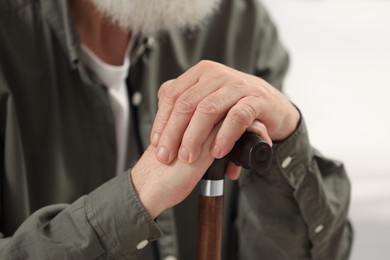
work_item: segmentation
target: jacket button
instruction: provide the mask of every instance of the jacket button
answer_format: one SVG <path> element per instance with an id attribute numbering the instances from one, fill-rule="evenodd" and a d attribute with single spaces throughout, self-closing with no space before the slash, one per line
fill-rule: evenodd
<path id="1" fill-rule="evenodd" d="M 288 166 L 291 162 L 292 161 L 292 157 L 291 156 L 287 156 L 289 157 L 286 157 L 283 161 L 281 165 L 282 169 L 283 168 L 289 167 Z"/>
<path id="2" fill-rule="evenodd" d="M 317 233 L 319 233 L 323 230 L 324 226 L 323 225 L 319 225 L 315 228 L 314 232 Z"/>
<path id="3" fill-rule="evenodd" d="M 136 247 L 139 251 L 140 250 L 144 248 L 148 243 L 148 240 L 142 240 L 141 243 L 140 241 Z"/>
<path id="4" fill-rule="evenodd" d="M 137 91 L 138 92 L 134 92 L 132 96 L 131 102 L 133 106 L 137 106 L 136 107 L 140 105 L 142 101 L 142 95 L 141 93 Z"/>
<path id="5" fill-rule="evenodd" d="M 154 37 L 149 37 L 148 36 L 147 41 L 146 43 L 149 48 L 151 48 L 155 45 L 155 41 Z"/>
<path id="6" fill-rule="evenodd" d="M 165 260 L 176 260 L 178 259 L 174 256 L 168 256 L 163 259 Z"/>

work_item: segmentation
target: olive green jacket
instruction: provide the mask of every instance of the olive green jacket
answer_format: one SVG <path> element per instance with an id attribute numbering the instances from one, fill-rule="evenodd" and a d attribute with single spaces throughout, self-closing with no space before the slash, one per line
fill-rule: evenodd
<path id="1" fill-rule="evenodd" d="M 69 16 L 66 0 L 0 0 L 0 231 L 3 237 L 0 241 L 0 259 L 136 259 L 143 241 L 157 240 L 160 257 L 176 256 L 182 259 L 194 259 L 194 239 L 196 228 L 196 197 L 195 193 L 173 210 L 166 211 L 156 221 L 150 218 L 134 192 L 129 172 L 115 177 L 116 151 L 114 121 L 106 89 L 86 68 L 83 61 L 79 59 L 80 45 Z M 303 118 L 298 128 L 289 138 L 273 147 L 274 157 L 271 169 L 261 173 L 243 173 L 239 181 L 226 183 L 226 193 L 223 254 L 225 259 L 323 259 L 328 260 L 347 259 L 351 248 L 352 230 L 347 217 L 350 195 L 350 185 L 342 164 L 324 157 L 310 145 Z M 201 60 L 213 60 L 265 79 L 279 89 L 287 69 L 288 57 L 280 43 L 275 28 L 263 7 L 257 0 L 226 0 L 217 14 L 201 29 L 183 32 L 173 32 L 153 38 L 139 38 L 131 52 L 131 66 L 128 83 L 135 129 L 132 137 L 137 137 L 137 145 L 144 148 L 148 145 L 151 126 L 157 109 L 157 91 L 162 82 L 176 77 Z"/>

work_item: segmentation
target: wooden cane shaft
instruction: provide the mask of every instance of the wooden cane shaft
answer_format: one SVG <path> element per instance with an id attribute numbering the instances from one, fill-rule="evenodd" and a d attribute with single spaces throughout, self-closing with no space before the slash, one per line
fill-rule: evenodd
<path id="1" fill-rule="evenodd" d="M 200 260 L 221 260 L 222 236 L 223 212 L 223 196 L 212 197 L 200 196 L 199 199 L 199 205 L 198 228 L 198 241 L 197 250 L 198 254 L 197 259 Z"/>

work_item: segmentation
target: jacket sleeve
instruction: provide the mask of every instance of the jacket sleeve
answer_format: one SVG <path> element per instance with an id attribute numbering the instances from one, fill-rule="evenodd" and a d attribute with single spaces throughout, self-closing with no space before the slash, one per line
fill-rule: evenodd
<path id="1" fill-rule="evenodd" d="M 101 186 L 88 195 L 80 198 L 71 205 L 53 205 L 40 209 L 29 217 L 10 238 L 4 238 L 0 240 L 0 259 L 6 259 L 100 259 L 135 259 L 145 244 L 149 241 L 159 238 L 162 234 L 161 230 L 149 216 L 135 194 L 129 173 L 124 173 Z"/>
<path id="2" fill-rule="evenodd" d="M 126 172 L 105 183 L 89 194 L 80 198 L 71 204 L 58 204 L 45 207 L 40 209 L 34 213 L 23 222 L 11 237 L 3 238 L 1 229 L 3 224 L 3 211 L 7 210 L 0 202 L 0 259 L 124 259 L 135 259 L 143 245 L 163 235 L 159 226 L 148 215 L 136 194 L 131 181 L 130 173 Z M 2 66 L 0 62 L 0 200 L 3 201 L 4 189 L 5 164 L 4 143 L 6 136 L 5 132 L 8 113 L 7 105 L 10 99 L 9 90 L 2 71 Z"/>
<path id="3" fill-rule="evenodd" d="M 350 252 L 352 240 L 352 229 L 347 217 L 348 213 L 350 194 L 350 184 L 343 166 L 340 162 L 328 159 L 323 156 L 310 145 L 304 121 L 302 120 L 296 132 L 285 141 L 274 145 L 273 149 L 274 157 L 272 165 L 267 171 L 260 173 L 252 172 L 242 174 L 240 181 L 238 224 L 239 234 L 239 259 L 256 259 L 256 256 L 262 256 L 266 259 L 347 259 Z"/>
<path id="4" fill-rule="evenodd" d="M 348 258 L 351 248 L 353 232 L 348 217 L 348 211 L 350 199 L 350 183 L 342 163 L 325 157 L 311 146 L 303 116 L 296 131 L 284 141 L 273 145 L 273 153 L 274 157 L 272 165 L 267 171 L 260 173 L 251 172 L 242 174 L 239 183 L 239 192 L 237 225 L 239 237 L 239 251 L 237 259 L 330 259 L 335 260 Z M 280 42 L 274 25 L 262 6 L 258 3 L 258 9 L 260 20 L 259 48 L 256 74 L 280 89 L 288 66 L 288 55 Z"/>

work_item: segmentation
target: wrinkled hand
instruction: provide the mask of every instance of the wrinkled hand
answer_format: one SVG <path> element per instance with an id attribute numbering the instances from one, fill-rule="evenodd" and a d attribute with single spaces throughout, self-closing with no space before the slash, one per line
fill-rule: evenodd
<path id="1" fill-rule="evenodd" d="M 157 147 L 156 154 L 159 161 L 167 164 L 178 158 L 184 162 L 191 163 L 197 160 L 201 152 L 202 147 L 216 124 L 223 122 L 215 137 L 211 146 L 211 155 L 215 158 L 220 158 L 226 155 L 232 148 L 236 140 L 247 130 L 257 133 L 266 141 L 271 144 L 271 140 L 282 140 L 287 137 L 296 129 L 300 116 L 297 110 L 284 95 L 261 78 L 241 72 L 212 61 L 201 61 L 176 79 L 164 83 L 161 87 L 158 94 L 159 102 L 159 107 L 151 133 L 151 142 L 153 146 Z"/>
<path id="2" fill-rule="evenodd" d="M 219 126 L 217 126 L 201 147 L 201 151 L 197 159 L 191 163 L 185 163 L 176 159 L 169 165 L 159 162 L 155 156 L 156 150 L 155 146 L 150 145 L 137 163 L 133 168 L 131 172 L 132 181 L 138 196 L 145 208 L 153 219 L 159 215 L 162 211 L 179 203 L 189 195 L 213 161 L 214 159 L 210 152 L 210 148 Z"/>
<path id="3" fill-rule="evenodd" d="M 151 144 L 132 170 L 131 175 L 135 189 L 141 201 L 153 219 L 164 210 L 177 204 L 187 197 L 204 174 L 215 158 L 221 158 L 228 153 L 244 131 L 248 130 L 259 135 L 270 144 L 275 140 L 282 140 L 289 136 L 296 128 L 300 116 L 297 110 L 282 93 L 260 78 L 240 72 L 220 64 L 209 61 L 202 61 L 174 80 L 168 81 L 162 85 L 158 94 L 159 100 L 159 107 L 151 133 Z M 237 179 L 239 172 L 239 168 L 230 162 L 226 171 L 230 178 Z"/>

